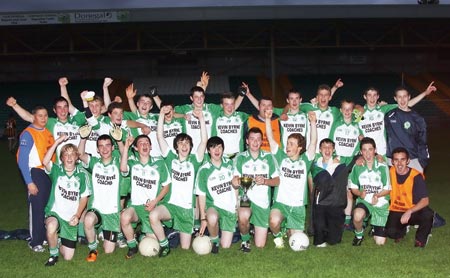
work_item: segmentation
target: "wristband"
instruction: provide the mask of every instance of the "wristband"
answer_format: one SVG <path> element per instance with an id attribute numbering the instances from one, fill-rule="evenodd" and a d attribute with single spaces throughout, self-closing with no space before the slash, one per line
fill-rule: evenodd
<path id="1" fill-rule="evenodd" d="M 246 96 L 247 92 L 247 89 L 244 87 L 240 86 L 238 89 L 238 94 L 242 96 Z"/>

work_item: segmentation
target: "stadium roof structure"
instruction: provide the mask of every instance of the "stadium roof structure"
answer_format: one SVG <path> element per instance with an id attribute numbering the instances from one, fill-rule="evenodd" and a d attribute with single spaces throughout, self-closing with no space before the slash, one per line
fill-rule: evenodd
<path id="1" fill-rule="evenodd" d="M 384 1 L 365 0 L 355 1 L 348 0 L 339 2 L 323 0 L 308 1 L 302 0 L 260 0 L 246 1 L 230 0 L 223 3 L 212 0 L 201 0 L 179 1 L 174 0 L 158 1 L 135 0 L 131 1 L 94 0 L 68 1 L 46 0 L 40 1 L 23 0 L 19 1 L 1 1 L 0 6 L 0 56 L 25 56 L 127 53 L 152 53 L 165 52 L 182 54 L 191 51 L 234 51 L 278 49 L 342 49 L 351 48 L 372 50 L 379 48 L 450 48 L 450 0 L 445 0 L 436 5 L 419 5 L 414 0 Z"/>

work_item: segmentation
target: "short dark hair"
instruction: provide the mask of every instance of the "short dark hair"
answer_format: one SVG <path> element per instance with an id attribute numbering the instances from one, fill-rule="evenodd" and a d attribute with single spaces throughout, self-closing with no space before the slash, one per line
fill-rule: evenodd
<path id="1" fill-rule="evenodd" d="M 375 139 L 373 139 L 369 137 L 363 137 L 365 138 L 361 139 L 360 144 L 360 148 L 362 151 L 362 146 L 365 144 L 370 144 L 375 148 L 376 148 L 376 144 L 374 140 Z"/>
<path id="2" fill-rule="evenodd" d="M 107 113 L 113 113 L 111 112 L 115 109 L 119 109 L 123 110 L 122 104 L 117 102 L 111 102 L 108 107 Z"/>
<path id="3" fill-rule="evenodd" d="M 199 86 L 195 86 L 190 89 L 190 94 L 192 97 L 195 92 L 200 92 L 204 94 L 205 94 L 205 92 L 203 88 Z"/>
<path id="4" fill-rule="evenodd" d="M 298 146 L 302 148 L 300 152 L 300 155 L 304 153 L 306 150 L 306 140 L 304 136 L 299 133 L 293 133 L 288 136 L 288 141 L 291 138 L 296 139 L 297 141 Z"/>
<path id="5" fill-rule="evenodd" d="M 318 87 L 317 92 L 319 92 L 321 90 L 326 90 L 331 93 L 331 89 L 329 85 L 325 84 L 320 84 Z"/>
<path id="6" fill-rule="evenodd" d="M 379 96 L 379 92 L 378 89 L 372 86 L 370 87 L 369 87 L 365 90 L 364 95 L 367 95 L 368 91 L 376 91 Z"/>
<path id="7" fill-rule="evenodd" d="M 34 115 L 38 112 L 36 111 L 42 110 L 46 110 L 47 112 L 47 108 L 41 105 L 36 105 L 32 110 L 32 114 Z"/>
<path id="8" fill-rule="evenodd" d="M 136 147 L 138 140 L 142 138 L 146 138 L 148 141 L 150 145 L 152 145 L 151 140 L 147 135 L 141 134 L 142 135 L 138 135 L 134 140 L 132 145 L 135 147 Z"/>
<path id="9" fill-rule="evenodd" d="M 187 140 L 189 143 L 192 151 L 193 145 L 192 137 L 189 135 L 185 133 L 178 133 L 173 142 L 173 146 L 177 153 L 178 153 L 178 145 L 177 145 L 179 141 L 182 141 Z"/>
<path id="10" fill-rule="evenodd" d="M 302 97 L 302 96 L 300 92 L 296 89 L 295 88 L 291 88 L 291 90 L 290 88 L 286 94 L 286 99 L 288 99 L 290 94 L 298 94 L 301 99 Z"/>
<path id="11" fill-rule="evenodd" d="M 207 142 L 207 150 L 208 150 L 217 146 L 220 145 L 224 148 L 224 143 L 223 139 L 217 136 L 212 136 L 214 137 L 210 137 Z"/>
<path id="12" fill-rule="evenodd" d="M 236 96 L 231 92 L 225 92 L 221 94 L 221 103 L 222 103 L 224 99 L 231 99 L 235 100 L 236 98 Z"/>
<path id="13" fill-rule="evenodd" d="M 97 148 L 98 146 L 98 142 L 101 141 L 110 141 L 110 142 L 113 146 L 113 141 L 111 137 L 109 136 L 111 135 L 105 134 L 101 135 L 100 135 L 97 140 Z"/>
<path id="14" fill-rule="evenodd" d="M 139 102 L 141 98 L 145 97 L 150 99 L 152 103 L 153 106 L 153 99 L 151 95 L 147 93 L 143 94 L 139 94 L 134 97 L 134 101 L 137 105 L 137 102 Z"/>
<path id="15" fill-rule="evenodd" d="M 408 95 L 410 95 L 410 93 L 406 87 L 402 86 L 398 86 L 398 88 L 397 86 L 394 92 L 394 96 L 396 96 L 398 91 L 399 91 L 403 90 L 407 92 Z"/>
<path id="16" fill-rule="evenodd" d="M 319 148 L 324 144 L 330 144 L 334 147 L 332 148 L 335 148 L 335 142 L 332 140 L 328 138 L 325 138 L 321 140 L 319 144 Z"/>
<path id="17" fill-rule="evenodd" d="M 68 106 L 68 102 L 67 99 L 61 96 L 57 97 L 56 97 L 53 102 L 53 108 L 56 109 L 56 107 L 57 103 L 61 102 L 65 102 Z"/>
<path id="18" fill-rule="evenodd" d="M 407 149 L 403 147 L 399 147 L 395 148 L 392 152 L 392 159 L 394 156 L 394 154 L 399 153 L 404 153 L 406 156 L 408 160 L 409 158 L 409 153 Z"/>
<path id="19" fill-rule="evenodd" d="M 248 138 L 250 133 L 257 133 L 261 134 L 261 137 L 263 137 L 263 133 L 260 128 L 256 127 L 254 127 L 250 128 L 247 132 L 246 137 L 247 140 Z"/>
<path id="20" fill-rule="evenodd" d="M 174 103 L 170 101 L 162 101 L 160 105 L 161 108 L 165 106 L 172 106 L 170 107 L 174 108 Z"/>

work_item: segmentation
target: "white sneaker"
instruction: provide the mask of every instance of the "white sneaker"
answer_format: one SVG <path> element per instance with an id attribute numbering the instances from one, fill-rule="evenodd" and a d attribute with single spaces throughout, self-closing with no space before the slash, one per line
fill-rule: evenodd
<path id="1" fill-rule="evenodd" d="M 33 247 L 29 244 L 28 243 L 29 248 L 34 252 L 39 253 L 45 252 L 45 248 L 41 245 L 37 245 Z"/>
<path id="2" fill-rule="evenodd" d="M 325 242 L 321 243 L 323 244 L 316 245 L 316 247 L 320 248 L 324 248 L 327 247 L 327 243 Z"/>
<path id="3" fill-rule="evenodd" d="M 127 243 L 126 239 L 124 238 L 122 239 L 117 241 L 116 243 L 117 247 L 122 248 L 124 248 L 128 246 Z"/>
<path id="4" fill-rule="evenodd" d="M 274 241 L 273 239 L 275 246 L 275 248 L 280 249 L 284 248 L 284 241 L 282 237 L 277 237 L 279 238 L 274 238 Z"/>

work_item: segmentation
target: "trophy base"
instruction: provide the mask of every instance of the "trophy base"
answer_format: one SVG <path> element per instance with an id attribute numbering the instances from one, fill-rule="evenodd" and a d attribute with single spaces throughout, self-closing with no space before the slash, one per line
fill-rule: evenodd
<path id="1" fill-rule="evenodd" d="M 251 202 L 249 201 L 241 201 L 240 203 L 240 207 L 250 207 Z"/>

